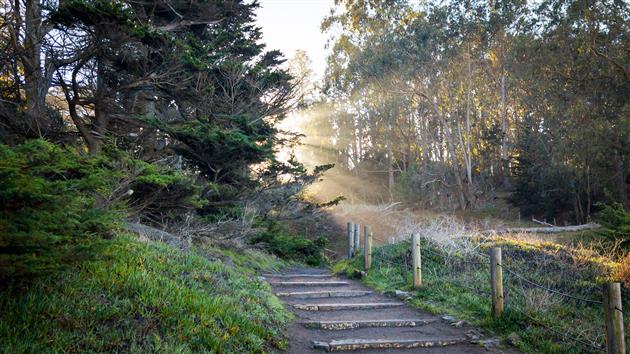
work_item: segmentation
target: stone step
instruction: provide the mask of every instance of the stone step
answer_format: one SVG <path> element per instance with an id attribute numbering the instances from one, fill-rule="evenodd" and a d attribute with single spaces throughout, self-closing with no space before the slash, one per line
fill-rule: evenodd
<path id="1" fill-rule="evenodd" d="M 294 304 L 293 307 L 299 310 L 314 311 L 323 311 L 346 310 L 354 310 L 375 309 L 397 307 L 404 306 L 404 303 L 392 302 L 383 302 L 381 303 L 346 303 L 324 304 Z"/>
<path id="2" fill-rule="evenodd" d="M 264 277 L 275 278 L 327 278 L 332 277 L 335 275 L 329 274 L 278 274 L 269 273 L 261 275 Z"/>
<path id="3" fill-rule="evenodd" d="M 464 342 L 464 339 L 455 338 L 447 339 L 420 339 L 416 340 L 412 339 L 350 339 L 332 340 L 328 342 L 324 341 L 313 341 L 313 348 L 328 351 L 326 352 L 341 351 L 349 351 L 367 349 L 390 349 L 394 348 L 399 349 L 420 348 L 441 347 L 452 345 Z"/>
<path id="4" fill-rule="evenodd" d="M 307 298 L 318 298 L 341 297 L 356 297 L 370 295 L 374 292 L 371 291 L 353 290 L 349 290 L 345 291 L 317 291 L 295 292 L 277 292 L 275 296 L 282 297 Z"/>
<path id="5" fill-rule="evenodd" d="M 435 320 L 403 319 L 394 319 L 392 320 L 362 320 L 354 321 L 350 320 L 346 321 L 309 321 L 301 323 L 307 328 L 329 330 L 341 330 L 361 328 L 386 327 L 412 327 L 421 326 L 437 321 Z"/>
<path id="6" fill-rule="evenodd" d="M 346 281 L 280 281 L 278 282 L 271 282 L 270 284 L 273 286 L 329 286 L 343 286 L 351 284 Z"/>

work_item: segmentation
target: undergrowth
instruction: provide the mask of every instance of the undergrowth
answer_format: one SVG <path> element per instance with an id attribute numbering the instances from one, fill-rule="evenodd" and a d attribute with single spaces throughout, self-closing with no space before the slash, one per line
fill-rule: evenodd
<path id="1" fill-rule="evenodd" d="M 603 226 L 603 230 L 598 231 L 598 234 L 609 239 L 616 239 L 622 241 L 625 249 L 630 251 L 630 215 L 621 204 L 617 203 L 609 204 L 600 204 L 596 205 L 601 208 L 601 209 L 597 215 L 597 221 Z"/>
<path id="2" fill-rule="evenodd" d="M 265 222 L 266 229 L 251 239 L 252 243 L 256 244 L 261 243 L 267 251 L 281 258 L 293 261 L 303 262 L 309 265 L 316 266 L 320 266 L 326 263 L 323 253 L 323 251 L 328 242 L 326 237 L 321 236 L 313 240 L 300 235 L 292 235 L 286 232 L 283 227 L 279 224 L 271 222 Z"/>
<path id="3" fill-rule="evenodd" d="M 281 331 L 291 316 L 273 295 L 269 286 L 255 278 L 256 272 L 277 270 L 288 265 L 284 261 L 259 251 L 246 249 L 237 251 L 216 246 L 195 244 L 186 252 L 158 243 L 144 243 L 129 235 L 119 236 L 124 219 L 141 210 L 144 217 L 177 224 L 195 208 L 202 208 L 207 204 L 199 197 L 203 184 L 196 184 L 183 172 L 137 160 L 114 147 L 106 146 L 100 154 L 89 155 L 76 148 L 59 146 L 42 140 L 33 140 L 13 147 L 0 145 L 0 307 L 0 352 L 12 353 L 71 352 L 258 353 L 282 350 L 287 346 Z"/>
<path id="4" fill-rule="evenodd" d="M 210 352 L 221 353 L 267 352 L 285 348 L 286 344 L 281 333 L 282 326 L 289 318 L 289 314 L 272 294 L 269 286 L 250 275 L 249 265 L 240 265 L 237 256 L 231 267 L 219 260 L 213 261 L 194 253 L 185 253 L 158 243 L 141 243 L 129 235 L 112 239 L 103 250 L 101 259 L 82 263 L 76 269 L 63 271 L 55 278 L 38 278 L 25 293 L 18 293 L 22 290 L 9 288 L 0 293 L 0 348 L 9 353 L 36 352 L 154 352 L 177 353 Z M 264 256 L 257 254 L 259 266 L 282 266 L 279 260 L 263 260 Z"/>
<path id="5" fill-rule="evenodd" d="M 127 154 L 112 147 L 106 147 L 101 154 L 88 155 L 75 148 L 59 146 L 43 140 L 32 140 L 14 147 L 0 144 L 0 236 L 0 284 L 12 282 L 26 282 L 35 277 L 47 275 L 81 262 L 98 258 L 105 240 L 113 236 L 112 232 L 126 215 L 140 204 L 148 210 L 159 208 L 163 199 L 170 198 L 168 204 L 184 209 L 198 191 L 186 184 L 187 178 L 179 172 L 133 159 Z M 163 208 L 164 213 L 169 213 L 173 208 Z M 131 207 L 126 204 L 127 198 Z"/>
<path id="6" fill-rule="evenodd" d="M 398 289 L 413 291 L 412 305 L 436 314 L 448 314 L 468 321 L 501 336 L 517 338 L 515 343 L 521 350 L 537 353 L 574 353 L 595 352 L 604 346 L 605 334 L 602 305 L 569 299 L 533 286 L 507 271 L 512 270 L 534 282 L 555 290 L 582 298 L 597 301 L 601 300 L 601 283 L 609 281 L 613 265 L 605 259 L 591 258 L 578 254 L 554 244 L 529 244 L 506 239 L 497 238 L 479 245 L 480 249 L 475 254 L 454 252 L 451 248 L 446 253 L 435 243 L 422 239 L 422 263 L 423 285 L 417 292 L 412 289 L 412 263 L 409 240 L 373 249 L 373 266 L 362 280 L 366 284 L 381 291 Z M 496 320 L 491 317 L 489 259 L 483 255 L 494 246 L 500 246 L 503 252 L 505 300 L 506 311 L 502 319 Z M 337 263 L 332 270 L 356 276 L 363 267 L 363 258 L 357 257 Z M 630 296 L 625 291 L 623 308 L 630 308 Z"/>

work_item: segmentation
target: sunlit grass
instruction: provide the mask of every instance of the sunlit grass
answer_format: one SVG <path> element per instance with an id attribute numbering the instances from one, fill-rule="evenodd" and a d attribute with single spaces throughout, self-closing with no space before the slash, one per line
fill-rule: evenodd
<path id="1" fill-rule="evenodd" d="M 451 253 L 447 256 L 436 244 L 422 243 L 422 261 L 423 287 L 416 291 L 412 290 L 410 244 L 408 240 L 395 244 L 378 247 L 373 250 L 373 267 L 362 280 L 366 284 L 381 291 L 400 290 L 413 291 L 411 303 L 418 308 L 440 315 L 448 314 L 493 332 L 498 336 L 505 337 L 516 333 L 520 339 L 516 344 L 522 350 L 535 353 L 579 353 L 595 351 L 589 344 L 604 346 L 604 319 L 601 305 L 572 300 L 524 283 L 505 270 L 504 279 L 506 312 L 502 320 L 495 320 L 490 316 L 491 310 L 489 263 L 488 257 Z M 529 243 L 523 240 L 513 240 L 506 238 L 495 238 L 480 245 L 480 253 L 487 253 L 490 247 L 500 246 L 503 251 L 504 266 L 525 276 L 530 280 L 558 291 L 591 300 L 601 300 L 601 283 L 609 281 L 613 262 L 583 249 L 571 249 L 549 242 Z M 363 267 L 363 257 L 357 257 L 352 260 L 339 262 L 333 267 L 333 271 L 356 275 Z M 630 308 L 630 299 L 625 291 L 624 308 Z"/>

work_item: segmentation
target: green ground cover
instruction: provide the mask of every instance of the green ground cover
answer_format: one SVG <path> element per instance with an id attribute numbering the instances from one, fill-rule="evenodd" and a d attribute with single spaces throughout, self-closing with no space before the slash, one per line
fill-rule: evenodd
<path id="1" fill-rule="evenodd" d="M 209 352 L 221 353 L 266 352 L 282 350 L 286 344 L 282 334 L 283 325 L 290 319 L 290 315 L 273 295 L 268 285 L 256 279 L 253 274 L 257 267 L 273 270 L 283 266 L 283 262 L 255 251 L 248 251 L 248 255 L 238 255 L 230 251 L 223 253 L 224 259 L 233 261 L 210 260 L 202 255 L 208 252 L 193 251 L 185 253 L 162 244 L 140 242 L 132 236 L 118 236 L 107 243 L 98 259 L 83 263 L 52 276 L 38 278 L 25 289 L 10 286 L 0 291 L 0 347 L 5 353 L 46 352 L 151 352 L 176 353 Z M 222 252 L 215 248 L 214 255 Z"/>

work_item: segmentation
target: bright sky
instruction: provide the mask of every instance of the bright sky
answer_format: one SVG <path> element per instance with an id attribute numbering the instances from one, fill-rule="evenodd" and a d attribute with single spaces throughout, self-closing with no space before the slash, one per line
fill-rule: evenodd
<path id="1" fill-rule="evenodd" d="M 306 51 L 313 63 L 313 70 L 317 78 L 322 78 L 325 68 L 326 52 L 325 47 L 327 36 L 320 32 L 320 24 L 324 17 L 328 15 L 330 10 L 334 5 L 334 0 L 260 0 L 261 7 L 258 11 L 257 23 L 263 30 L 263 40 L 266 44 L 268 50 L 279 49 L 288 60 L 298 48 Z"/>

